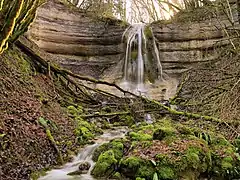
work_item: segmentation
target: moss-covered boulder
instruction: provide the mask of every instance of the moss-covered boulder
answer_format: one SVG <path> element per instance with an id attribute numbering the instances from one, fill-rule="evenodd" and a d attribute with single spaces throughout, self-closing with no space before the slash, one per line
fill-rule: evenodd
<path id="1" fill-rule="evenodd" d="M 141 159 L 141 158 L 135 156 L 131 156 L 126 158 L 125 158 L 120 161 L 120 171 L 122 175 L 126 177 L 132 179 L 136 177 L 139 177 L 147 179 L 152 179 L 153 175 L 155 171 L 153 166 L 152 165 L 149 161 Z"/>
<path id="2" fill-rule="evenodd" d="M 152 140 L 152 136 L 148 134 L 146 134 L 139 132 L 138 133 L 134 132 L 130 132 L 129 135 L 130 139 L 136 141 L 145 141 Z"/>
<path id="3" fill-rule="evenodd" d="M 168 136 L 172 136 L 174 133 L 174 129 L 170 127 L 163 127 L 156 129 L 153 134 L 153 139 L 156 140 L 162 140 L 166 137 Z"/>
<path id="4" fill-rule="evenodd" d="M 116 166 L 118 161 L 116 159 L 113 150 L 108 150 L 100 155 L 96 164 L 93 169 L 91 173 L 94 177 L 107 177 L 112 173 L 114 172 Z"/>
<path id="5" fill-rule="evenodd" d="M 93 151 L 92 160 L 95 162 L 97 162 L 98 159 L 101 154 L 102 153 L 107 152 L 105 151 L 109 150 L 109 143 L 105 143 L 99 146 L 99 147 L 95 149 L 94 153 Z"/>
<path id="6" fill-rule="evenodd" d="M 105 143 L 99 146 L 93 153 L 92 159 L 96 162 L 101 154 L 109 150 L 112 150 L 114 153 L 115 158 L 118 160 L 119 160 L 123 157 L 124 145 L 124 140 L 122 139 L 115 139 L 109 142 L 110 143 Z"/>

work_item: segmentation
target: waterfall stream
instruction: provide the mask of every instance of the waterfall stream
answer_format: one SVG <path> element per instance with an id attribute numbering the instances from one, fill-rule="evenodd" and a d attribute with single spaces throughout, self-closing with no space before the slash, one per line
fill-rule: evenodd
<path id="1" fill-rule="evenodd" d="M 159 52 L 156 43 L 156 41 L 151 29 L 148 27 L 146 30 L 146 25 L 142 23 L 132 24 L 129 28 L 127 28 L 123 35 L 123 40 L 126 39 L 126 47 L 124 63 L 123 72 L 123 80 L 121 84 L 122 87 L 127 90 L 139 94 L 146 94 L 147 90 L 145 86 L 146 81 L 152 82 L 156 79 L 162 79 L 162 66 L 160 61 Z M 150 48 L 147 46 L 151 44 L 153 46 Z"/>
<path id="2" fill-rule="evenodd" d="M 93 168 L 95 163 L 92 160 L 92 155 L 95 149 L 100 146 L 100 145 L 109 141 L 116 138 L 122 138 L 127 132 L 127 128 L 125 127 L 119 127 L 107 131 L 96 140 L 94 144 L 90 145 L 88 145 L 80 151 L 78 155 L 74 158 L 72 162 L 65 164 L 62 168 L 58 169 L 54 169 L 50 171 L 44 176 L 41 177 L 37 180 L 80 180 L 78 179 L 87 180 L 96 180 L 96 179 L 92 177 L 90 173 Z M 67 175 L 70 173 L 78 171 L 79 164 L 83 162 L 86 162 L 91 165 L 89 169 L 86 174 L 76 175 Z"/>

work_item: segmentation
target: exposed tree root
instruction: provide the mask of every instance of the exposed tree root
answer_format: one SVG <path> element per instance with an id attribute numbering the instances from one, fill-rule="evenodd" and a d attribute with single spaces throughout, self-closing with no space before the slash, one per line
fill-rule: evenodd
<path id="1" fill-rule="evenodd" d="M 39 121 L 40 124 L 45 128 L 46 134 L 49 140 L 56 151 L 58 155 L 60 163 L 63 164 L 64 161 L 63 160 L 62 154 L 58 147 L 57 146 L 56 142 L 53 137 L 51 133 L 50 129 L 46 121 L 42 118 L 40 118 Z"/>

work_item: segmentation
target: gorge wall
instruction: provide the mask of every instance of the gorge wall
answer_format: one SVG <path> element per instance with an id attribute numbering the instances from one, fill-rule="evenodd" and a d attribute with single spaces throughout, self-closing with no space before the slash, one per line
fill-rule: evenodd
<path id="1" fill-rule="evenodd" d="M 205 20 L 201 20 L 194 22 L 188 22 L 189 14 L 184 21 L 167 23 L 162 24 L 157 22 L 151 24 L 153 32 L 158 41 L 158 45 L 160 53 L 160 58 L 163 65 L 164 71 L 170 74 L 177 74 L 182 72 L 192 67 L 194 64 L 218 59 L 216 52 L 215 54 L 214 49 L 225 46 L 231 43 L 228 37 L 228 33 L 240 33 L 239 16 L 239 8 L 236 1 L 230 2 L 231 10 L 232 14 L 224 15 L 220 15 L 218 18 L 214 17 L 211 18 L 205 17 Z M 202 16 L 197 12 L 192 12 L 197 16 Z M 226 12 L 230 14 L 229 9 L 226 9 Z M 239 39 L 239 34 L 235 37 Z"/>
<path id="2" fill-rule="evenodd" d="M 75 72 L 79 72 L 97 77 L 108 67 L 115 64 L 120 58 L 124 51 L 121 42 L 121 37 L 126 27 L 122 22 L 114 19 L 94 17 L 78 10 L 75 6 L 68 5 L 57 0 L 51 0 L 38 9 L 36 19 L 27 33 L 27 36 L 37 44 L 42 49 L 49 53 L 57 55 L 55 59 L 63 66 L 70 69 Z"/>
<path id="3" fill-rule="evenodd" d="M 117 20 L 106 18 L 97 18 L 86 14 L 69 5 L 69 7 L 62 3 L 56 0 L 49 0 L 46 4 L 39 8 L 36 19 L 27 34 L 29 38 L 35 42 L 38 46 L 47 52 L 56 55 L 55 58 L 61 65 L 74 71 L 93 76 L 100 77 L 107 68 L 115 67 L 124 56 L 124 48 L 121 39 L 123 33 L 127 25 Z M 164 72 L 171 75 L 178 75 L 189 68 L 193 65 L 200 62 L 204 62 L 217 59 L 217 57 L 213 50 L 220 46 L 224 46 L 230 43 L 224 28 L 229 31 L 232 27 L 239 31 L 239 16 L 236 1 L 231 2 L 233 19 L 229 16 L 230 20 L 225 16 L 219 19 L 213 18 L 197 22 L 172 22 L 168 23 L 164 22 L 155 22 L 151 24 L 152 29 L 157 41 Z"/>

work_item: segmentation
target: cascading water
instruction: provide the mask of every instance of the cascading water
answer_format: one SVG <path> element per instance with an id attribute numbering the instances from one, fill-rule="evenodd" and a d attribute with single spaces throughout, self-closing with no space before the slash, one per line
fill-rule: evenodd
<path id="1" fill-rule="evenodd" d="M 132 24 L 129 28 L 127 28 L 123 35 L 123 40 L 126 39 L 126 47 L 124 63 L 123 72 L 123 81 L 120 85 L 125 89 L 132 92 L 139 94 L 146 94 L 147 90 L 145 86 L 146 81 L 152 82 L 156 79 L 162 79 L 162 68 L 159 55 L 159 51 L 158 51 L 154 35 L 149 27 L 146 30 L 146 25 L 142 23 Z M 147 44 L 152 44 L 152 48 L 150 49 Z M 150 50 L 152 52 L 149 52 L 149 48 Z M 146 35 L 148 32 L 148 36 Z"/>
<path id="2" fill-rule="evenodd" d="M 76 179 L 89 180 L 97 180 L 91 176 L 91 171 L 93 168 L 95 163 L 93 162 L 92 157 L 94 150 L 102 144 L 116 138 L 122 138 L 127 132 L 127 128 L 125 127 L 120 128 L 119 126 L 119 128 L 110 130 L 111 131 L 107 131 L 95 141 L 95 144 L 89 145 L 84 148 L 74 159 L 71 163 L 68 163 L 61 168 L 59 169 L 54 169 L 48 172 L 46 176 L 40 177 L 39 180 L 72 180 Z M 90 165 L 90 167 L 86 173 L 84 174 L 76 175 L 72 175 L 76 172 L 78 172 L 79 166 L 82 163 L 86 163 Z"/>

